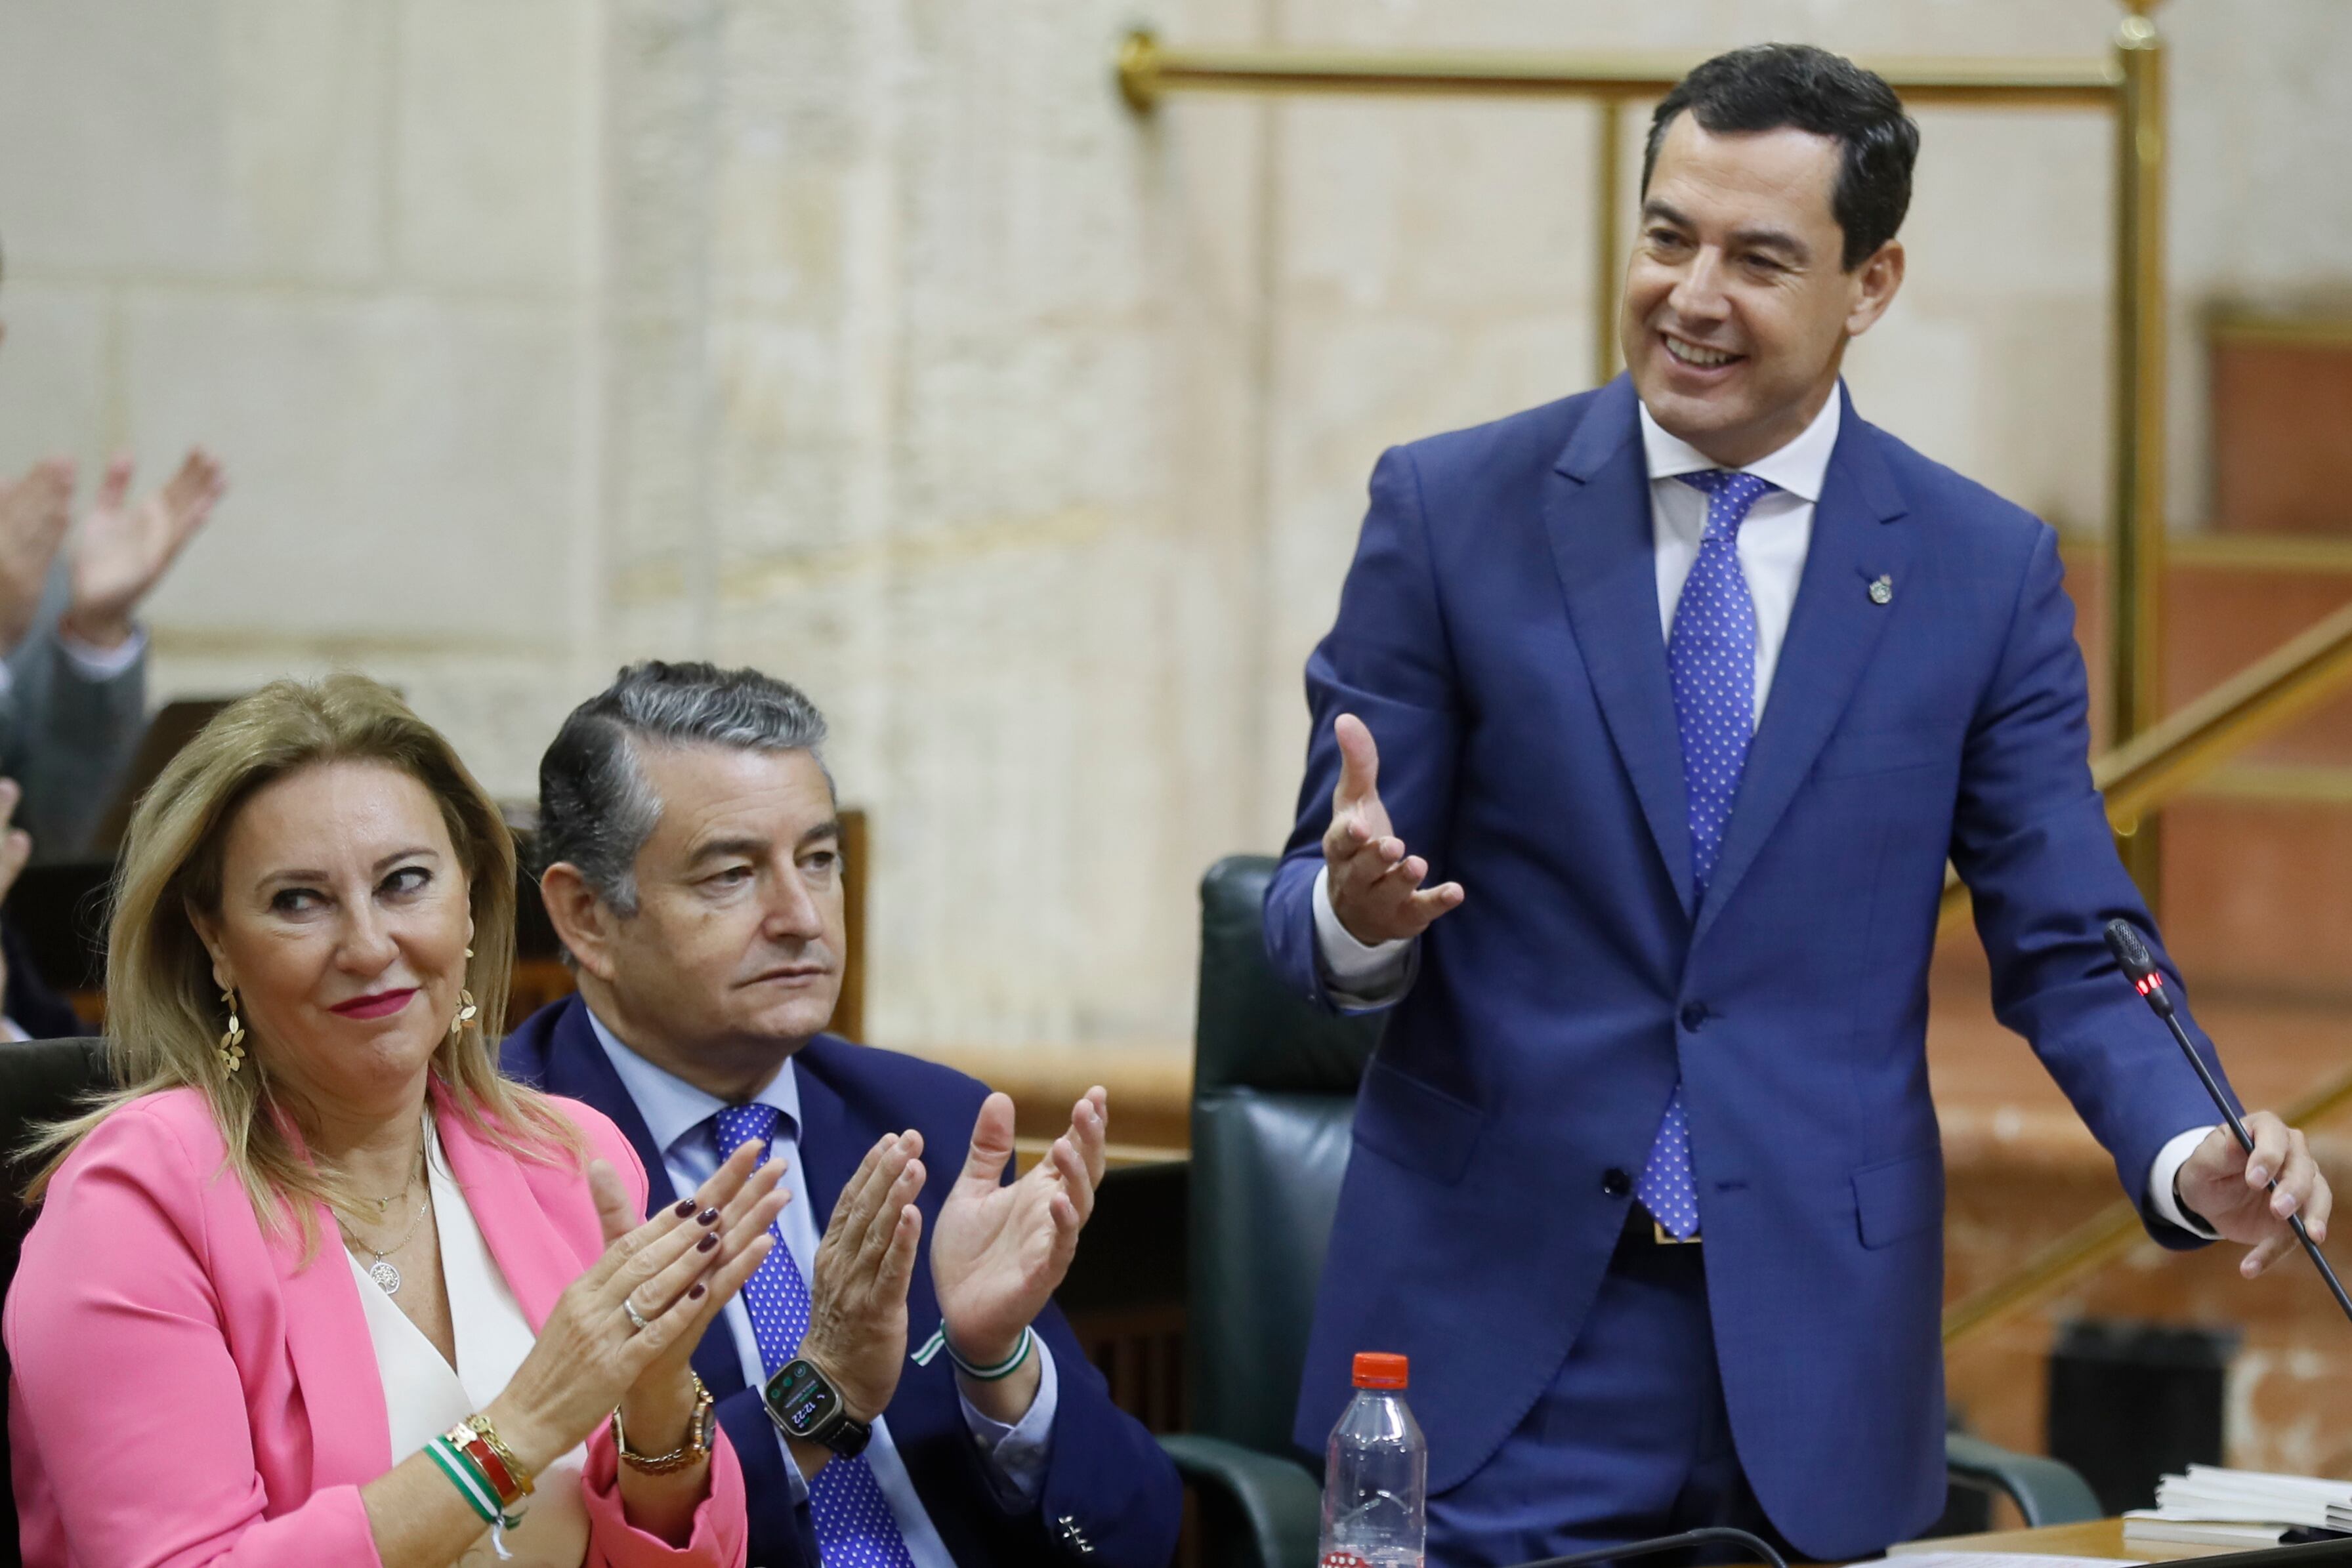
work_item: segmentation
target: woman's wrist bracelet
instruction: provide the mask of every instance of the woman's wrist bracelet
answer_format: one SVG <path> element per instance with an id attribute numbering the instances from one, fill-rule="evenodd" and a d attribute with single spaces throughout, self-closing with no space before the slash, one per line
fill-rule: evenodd
<path id="1" fill-rule="evenodd" d="M 468 1416 L 451 1435 L 465 1447 L 461 1433 L 468 1433 L 490 1452 L 508 1473 L 512 1484 L 512 1491 L 501 1490 L 502 1500 L 509 1504 L 535 1491 L 535 1477 L 499 1435 L 487 1415 L 478 1412 Z"/>
<path id="2" fill-rule="evenodd" d="M 520 1518 L 506 1513 L 491 1481 L 476 1460 L 457 1445 L 446 1433 L 431 1438 L 425 1451 L 457 1490 L 473 1512 L 495 1531 L 518 1527 Z"/>
<path id="3" fill-rule="evenodd" d="M 1014 1349 L 1004 1360 L 992 1366 L 975 1365 L 963 1358 L 948 1340 L 946 1326 L 943 1322 L 940 1328 L 911 1358 L 916 1364 L 927 1366 L 943 1349 L 958 1373 L 977 1382 L 997 1382 L 1011 1376 L 1027 1362 L 1036 1342 L 1034 1328 L 1025 1326 Z"/>

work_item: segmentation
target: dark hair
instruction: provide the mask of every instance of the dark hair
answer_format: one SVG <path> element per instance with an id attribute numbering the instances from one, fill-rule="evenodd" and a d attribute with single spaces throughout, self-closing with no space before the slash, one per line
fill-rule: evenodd
<path id="1" fill-rule="evenodd" d="M 750 668 L 722 670 L 710 664 L 646 661 L 623 668 L 610 686 L 572 711 L 542 758 L 534 870 L 569 862 L 595 893 L 625 916 L 637 911 L 634 862 L 658 823 L 662 804 L 639 762 L 635 745 L 705 745 L 763 751 L 807 750 L 822 764 L 826 721 L 799 689 Z"/>
<path id="2" fill-rule="evenodd" d="M 1696 67 L 1656 105 L 1645 147 L 1641 189 L 1646 193 L 1663 140 L 1672 120 L 1685 110 L 1710 133 L 1755 132 L 1790 127 L 1838 141 L 1843 157 L 1831 204 L 1844 237 L 1842 267 L 1851 272 L 1895 235 L 1907 209 L 1919 135 L 1894 90 L 1881 77 L 1837 55 L 1807 45 L 1766 44 L 1728 51 Z"/>

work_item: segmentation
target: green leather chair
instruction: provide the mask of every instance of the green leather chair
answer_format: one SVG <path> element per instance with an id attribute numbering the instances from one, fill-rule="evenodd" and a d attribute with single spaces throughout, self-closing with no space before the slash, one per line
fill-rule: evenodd
<path id="1" fill-rule="evenodd" d="M 1311 1568 L 1319 1522 L 1319 1462 L 1297 1453 L 1290 1434 L 1312 1308 L 1347 1158 L 1357 1084 L 1380 1035 L 1379 1019 L 1330 1017 L 1281 988 L 1263 956 L 1261 903 L 1276 862 L 1266 856 L 1232 856 L 1213 866 L 1202 882 L 1202 934 L 1192 1128 L 1189 1333 L 1193 1432 L 1162 1439 L 1199 1497 L 1204 1562 L 1246 1568 Z M 2088 1485 L 2070 1468 L 1955 1434 L 1947 1442 L 1950 1471 L 1962 1485 L 2008 1494 L 2034 1526 L 2098 1518 L 2102 1511 Z"/>

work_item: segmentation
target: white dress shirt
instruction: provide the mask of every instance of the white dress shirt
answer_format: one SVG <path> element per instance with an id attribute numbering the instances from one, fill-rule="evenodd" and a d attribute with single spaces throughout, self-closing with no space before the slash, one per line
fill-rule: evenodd
<path id="1" fill-rule="evenodd" d="M 713 1119 L 727 1103 L 632 1051 L 590 1009 L 589 1022 L 659 1148 L 675 1191 L 692 1194 L 715 1173 L 721 1162 Z M 963 1414 L 992 1484 L 1009 1502 L 1034 1502 L 1044 1482 L 1058 1396 L 1057 1373 L 1049 1348 L 1040 1335 L 1034 1349 L 1040 1361 L 1041 1381 L 1030 1408 L 1015 1426 L 996 1422 L 962 1399 Z M 814 1213 L 797 1145 L 801 1121 L 795 1066 L 788 1058 L 772 1083 L 752 1099 L 780 1112 L 771 1156 L 786 1162 L 782 1186 L 791 1197 L 778 1222 L 786 1249 L 805 1281 L 811 1280 L 824 1218 Z M 865 1455 L 917 1568 L 955 1568 L 953 1559 L 929 1519 L 890 1434 L 886 1416 L 877 1416 Z M 768 1376 L 740 1291 L 722 1306 L 749 1387 L 760 1388 Z M 807 1498 L 806 1483 L 779 1432 L 778 1441 L 796 1504 Z"/>
<path id="2" fill-rule="evenodd" d="M 479 1231 L 462 1190 L 450 1171 L 428 1117 L 428 1174 L 456 1354 L 455 1368 L 348 1252 L 383 1383 L 392 1453 L 395 1463 L 423 1449 L 430 1440 L 494 1401 L 536 1343 L 536 1335 Z M 578 1568 L 587 1557 L 590 1530 L 581 1488 L 587 1453 L 583 1443 L 541 1470 L 516 1530 L 504 1532 L 504 1543 L 513 1568 Z M 457 1560 L 457 1568 L 489 1568 L 502 1560 L 487 1532 Z"/>
<path id="3" fill-rule="evenodd" d="M 1775 486 L 1757 499 L 1737 536 L 1737 553 L 1756 614 L 1755 716 L 1760 724 L 1802 576 L 1815 510 L 1841 426 L 1843 397 L 1834 392 L 1813 420 L 1789 444 L 1742 469 Z M 1683 587 L 1697 557 L 1706 525 L 1708 497 L 1675 476 L 1721 466 L 1659 425 L 1645 406 L 1637 405 L 1649 484 L 1662 637 L 1669 638 Z M 1319 956 L 1328 987 L 1344 1004 L 1377 1007 L 1397 1000 L 1412 979 L 1413 943 L 1406 938 L 1370 946 L 1357 941 L 1340 923 L 1330 903 L 1328 868 L 1318 872 L 1312 896 Z M 2150 1166 L 2147 1201 L 2166 1220 L 2210 1239 L 2215 1232 L 2179 1207 L 2173 1188 L 2178 1171 L 2210 1127 L 2184 1131 L 2162 1147 Z"/>

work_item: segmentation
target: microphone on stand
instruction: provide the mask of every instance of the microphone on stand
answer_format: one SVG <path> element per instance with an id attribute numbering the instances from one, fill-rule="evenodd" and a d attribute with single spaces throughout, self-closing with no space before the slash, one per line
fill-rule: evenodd
<path id="1" fill-rule="evenodd" d="M 2106 943 L 2126 976 L 2158 1017 L 2164 1020 L 2243 1150 L 2252 1155 L 2255 1142 L 2178 1019 L 2176 1006 L 2145 943 L 2128 921 L 2119 918 L 2109 921 L 2105 931 Z M 2309 1233 L 2300 1212 L 2288 1216 L 2290 1226 L 2347 1319 L 2352 1319 L 2352 1300 Z M 2275 1178 L 2266 1185 L 2275 1191 Z"/>

